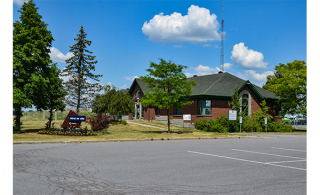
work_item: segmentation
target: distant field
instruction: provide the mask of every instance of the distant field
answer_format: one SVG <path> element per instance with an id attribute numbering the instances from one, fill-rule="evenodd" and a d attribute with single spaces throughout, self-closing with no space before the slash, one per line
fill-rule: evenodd
<path id="1" fill-rule="evenodd" d="M 43 111 L 32 111 L 28 112 L 23 112 L 22 120 L 43 120 L 43 115 Z M 57 120 L 64 120 L 68 114 L 70 110 L 71 109 L 69 109 L 62 112 L 61 111 L 57 111 Z M 90 112 L 86 110 L 80 110 L 80 115 L 88 117 L 96 116 L 96 113 Z M 44 120 L 48 120 L 49 116 L 49 112 L 47 110 L 45 113 L 45 118 Z M 53 114 L 52 118 L 54 121 L 55 117 L 55 113 L 53 110 Z"/>

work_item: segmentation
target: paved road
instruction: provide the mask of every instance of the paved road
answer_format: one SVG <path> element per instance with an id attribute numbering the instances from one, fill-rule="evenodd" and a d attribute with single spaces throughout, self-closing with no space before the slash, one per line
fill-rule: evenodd
<path id="1" fill-rule="evenodd" d="M 233 194 L 300 194 L 306 194 L 306 135 L 275 135 L 271 138 L 253 139 L 230 139 L 163 141 L 126 142 L 62 144 L 48 144 L 14 145 L 13 150 L 13 194 L 33 195 L 58 194 Z"/>

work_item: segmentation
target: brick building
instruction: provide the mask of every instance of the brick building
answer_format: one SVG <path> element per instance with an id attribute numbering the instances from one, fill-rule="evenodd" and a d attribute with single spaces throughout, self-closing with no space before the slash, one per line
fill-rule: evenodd
<path id="1" fill-rule="evenodd" d="M 212 118 L 216 119 L 223 114 L 228 116 L 228 110 L 232 110 L 228 107 L 228 102 L 231 101 L 231 97 L 234 93 L 235 86 L 238 86 L 240 98 L 242 103 L 242 107 L 241 110 L 248 106 L 248 115 L 251 115 L 252 111 L 255 111 L 261 109 L 260 104 L 262 100 L 266 100 L 267 106 L 271 108 L 269 113 L 274 117 L 274 120 L 281 120 L 281 118 L 276 118 L 277 112 L 275 108 L 275 102 L 278 98 L 275 94 L 253 84 L 248 80 L 243 80 L 226 72 L 224 73 L 220 73 L 202 76 L 195 76 L 187 79 L 187 81 L 196 81 L 198 85 L 193 88 L 191 99 L 193 103 L 182 108 L 174 108 L 169 111 L 171 117 L 182 122 L 183 118 L 183 114 L 191 114 L 191 121 L 183 121 L 194 123 L 196 119 L 203 118 L 208 119 Z M 122 117 L 125 119 L 139 119 L 155 121 L 167 121 L 167 116 L 166 109 L 159 109 L 155 107 L 143 107 L 139 99 L 143 97 L 148 91 L 147 85 L 140 79 L 136 78 L 128 91 L 131 96 L 135 104 L 135 113 Z"/>

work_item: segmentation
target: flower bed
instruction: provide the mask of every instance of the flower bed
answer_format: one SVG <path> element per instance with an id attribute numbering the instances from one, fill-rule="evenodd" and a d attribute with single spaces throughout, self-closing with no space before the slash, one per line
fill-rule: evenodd
<path id="1" fill-rule="evenodd" d="M 40 129 L 39 134 L 58 135 L 62 135 L 75 136 L 96 136 L 97 134 L 97 133 L 90 131 L 79 129 L 81 130 L 66 130 L 66 131 L 62 129 L 63 130 L 52 129 L 48 129 L 50 130 L 43 129 L 45 130 L 41 130 Z"/>

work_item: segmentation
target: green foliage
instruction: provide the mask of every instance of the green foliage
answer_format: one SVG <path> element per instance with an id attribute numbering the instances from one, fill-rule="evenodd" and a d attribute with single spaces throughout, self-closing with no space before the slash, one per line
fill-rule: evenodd
<path id="1" fill-rule="evenodd" d="M 97 113 L 97 116 L 91 118 L 88 122 L 90 125 L 92 130 L 95 131 L 100 131 L 108 128 L 110 123 L 110 122 L 103 114 L 99 113 L 98 115 Z"/>
<path id="2" fill-rule="evenodd" d="M 98 92 L 103 88 L 99 83 L 99 77 L 102 77 L 102 75 L 95 75 L 90 71 L 95 71 L 95 65 L 99 61 L 95 60 L 95 56 L 89 55 L 93 53 L 87 49 L 87 46 L 90 46 L 92 42 L 86 39 L 87 34 L 84 31 L 83 26 L 81 26 L 80 33 L 76 39 L 77 43 L 70 47 L 70 52 L 74 55 L 70 59 L 66 60 L 67 66 L 62 72 L 62 76 L 72 77 L 71 78 L 70 82 L 66 82 L 64 83 L 68 89 L 68 95 L 65 100 L 66 103 L 71 106 L 76 106 L 76 112 L 79 113 L 80 107 L 88 107 L 90 104 L 90 102 L 97 92 Z M 94 84 L 88 82 L 88 78 L 95 80 L 97 82 Z"/>
<path id="3" fill-rule="evenodd" d="M 211 119 L 207 121 L 206 119 L 198 119 L 195 121 L 195 125 L 196 129 L 197 129 L 209 132 L 213 132 L 226 133 L 227 131 L 227 127 L 223 126 L 218 120 Z"/>
<path id="4" fill-rule="evenodd" d="M 111 125 L 119 125 L 121 123 L 117 121 L 113 121 L 112 120 Z"/>
<path id="5" fill-rule="evenodd" d="M 276 121 L 275 121 L 271 123 L 268 123 L 267 131 L 270 132 L 292 132 L 294 129 L 291 125 L 284 122 Z"/>
<path id="6" fill-rule="evenodd" d="M 133 102 L 131 97 L 129 94 L 119 90 L 116 90 L 115 86 L 110 87 L 112 86 L 107 85 L 104 89 L 105 93 L 101 95 L 102 94 L 98 94 L 92 102 L 92 108 L 93 112 L 100 113 L 108 113 L 114 115 L 121 115 L 134 112 L 134 102 Z"/>
<path id="7" fill-rule="evenodd" d="M 205 125 L 207 122 L 207 120 L 205 119 L 197 119 L 194 124 L 194 125 L 196 129 L 203 130 L 205 126 Z"/>
<path id="8" fill-rule="evenodd" d="M 244 116 L 247 112 L 248 107 L 247 107 L 241 111 L 240 112 L 241 108 L 242 105 L 241 100 L 239 94 L 238 87 L 239 86 L 235 87 L 234 93 L 231 97 L 231 101 L 229 102 L 228 103 L 229 108 L 233 110 L 236 110 L 237 111 L 237 115 L 240 116 Z"/>
<path id="9" fill-rule="evenodd" d="M 54 40 L 51 33 L 47 28 L 47 24 L 41 20 L 42 16 L 37 13 L 38 9 L 33 1 L 33 0 L 24 3 L 19 11 L 21 13 L 20 20 L 13 23 L 13 102 L 13 108 L 15 109 L 17 118 L 15 122 L 16 127 L 20 126 L 20 119 L 22 115 L 21 108 L 31 108 L 33 104 L 38 109 L 42 110 L 46 102 L 45 97 L 47 86 L 49 82 L 48 78 L 46 76 L 50 69 L 50 65 L 52 62 L 49 55 L 52 42 Z"/>
<path id="10" fill-rule="evenodd" d="M 241 131 L 244 132 L 259 132 L 263 131 L 263 129 L 259 123 L 259 122 L 252 120 L 250 116 L 244 116 L 243 118 L 243 122 L 241 126 Z"/>
<path id="11" fill-rule="evenodd" d="M 150 91 L 144 94 L 144 97 L 140 99 L 144 107 L 151 106 L 157 107 L 160 109 L 167 108 L 168 124 L 168 133 L 170 133 L 170 127 L 169 110 L 175 107 L 181 108 L 185 105 L 188 105 L 192 103 L 188 98 L 192 93 L 192 86 L 196 85 L 196 81 L 192 81 L 186 82 L 187 78 L 183 71 L 188 66 L 178 65 L 169 60 L 168 62 L 160 58 L 159 57 L 160 63 L 158 64 L 150 62 L 150 68 L 145 70 L 150 73 L 145 76 L 140 77 L 144 83 L 146 83 Z"/>
<path id="12" fill-rule="evenodd" d="M 62 79 L 59 78 L 60 72 L 55 63 L 54 65 L 53 63 L 47 77 L 49 78 L 49 83 L 47 86 L 47 92 L 45 96 L 46 102 L 46 106 L 45 104 L 44 109 L 49 109 L 49 118 L 48 116 L 49 124 L 49 128 L 51 127 L 51 123 L 53 116 L 53 110 L 58 110 L 63 111 L 66 105 L 63 101 L 64 98 L 67 94 L 66 90 L 63 88 Z"/>
<path id="13" fill-rule="evenodd" d="M 266 106 L 266 101 L 264 100 L 259 104 L 261 105 L 261 109 L 259 109 L 256 111 L 252 111 L 253 117 L 254 115 L 253 120 L 256 122 L 260 124 L 261 128 L 264 128 L 265 127 L 265 123 L 264 118 L 267 118 L 268 123 L 271 123 L 273 118 L 273 116 L 269 114 L 268 113 L 268 112 L 270 109 L 271 108 Z"/>
<path id="14" fill-rule="evenodd" d="M 217 120 L 212 119 L 208 120 L 204 119 L 198 119 L 195 121 L 195 125 L 196 129 L 197 129 L 209 132 L 214 132 L 225 133 L 227 132 L 227 128 L 228 122 L 227 116 L 223 115 L 222 116 L 217 118 Z M 259 121 L 253 120 L 252 120 L 250 116 L 244 116 L 243 118 L 243 122 L 241 125 L 241 131 L 244 132 L 263 132 L 265 131 L 265 127 L 264 125 L 262 126 Z M 293 131 L 293 127 L 289 124 L 287 124 L 283 122 L 277 122 L 276 121 L 268 123 L 268 132 L 291 132 Z M 232 132 L 235 130 L 235 121 L 229 121 L 229 131 Z M 237 130 L 238 132 L 239 130 L 239 124 L 236 125 L 238 125 Z"/>
<path id="15" fill-rule="evenodd" d="M 279 63 L 279 65 L 275 66 L 275 71 L 274 75 L 270 75 L 267 77 L 267 81 L 263 88 L 267 90 L 276 93 L 274 94 L 280 97 L 280 98 L 277 102 L 281 109 L 279 115 L 283 117 L 287 114 L 294 115 L 300 114 L 305 116 L 307 111 L 306 105 L 307 91 L 307 83 L 306 79 L 307 77 L 306 72 L 307 66 L 305 61 L 294 60 L 293 62 L 285 64 Z"/>
<path id="16" fill-rule="evenodd" d="M 223 126 L 224 127 L 228 129 L 228 116 L 224 115 L 219 116 L 221 117 L 217 117 L 217 122 Z M 229 132 L 235 132 L 236 130 L 236 121 L 234 120 L 229 120 Z M 237 130 L 239 133 L 240 126 L 239 121 L 239 117 L 237 117 Z"/>
<path id="17" fill-rule="evenodd" d="M 120 124 L 125 125 L 127 125 L 127 122 L 124 120 L 123 119 L 120 123 Z"/>
<path id="18" fill-rule="evenodd" d="M 228 102 L 229 107 L 233 110 L 236 110 L 238 115 L 239 115 L 241 106 L 241 100 L 239 98 L 238 86 L 237 86 L 234 91 L 234 93 L 231 97 L 231 102 Z"/>

